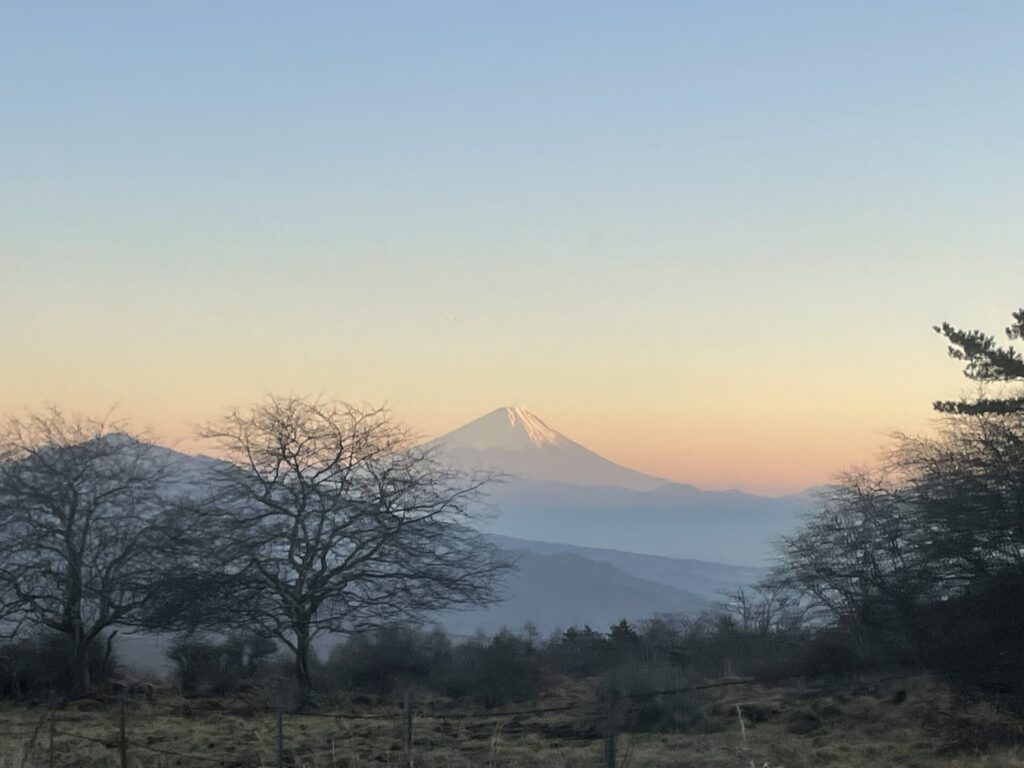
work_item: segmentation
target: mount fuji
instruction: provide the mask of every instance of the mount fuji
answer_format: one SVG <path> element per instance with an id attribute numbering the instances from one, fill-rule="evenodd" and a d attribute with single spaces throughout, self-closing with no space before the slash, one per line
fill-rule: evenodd
<path id="1" fill-rule="evenodd" d="M 665 485 L 670 481 L 641 473 L 609 461 L 555 430 L 526 408 L 509 406 L 496 409 L 439 438 L 434 442 L 443 445 L 451 459 L 461 465 L 478 469 L 496 469 L 520 479 L 545 482 L 567 483 L 584 486 L 610 486 L 646 492 Z"/>
<path id="2" fill-rule="evenodd" d="M 476 419 L 432 441 L 442 447 L 451 463 L 462 468 L 495 470 L 511 477 L 491 488 L 491 499 L 496 512 L 490 524 L 490 533 L 522 540 L 559 543 L 587 548 L 626 551 L 639 554 L 710 561 L 748 567 L 762 567 L 772 561 L 774 540 L 793 531 L 812 502 L 807 492 L 778 498 L 758 496 L 738 491 L 704 491 L 692 485 L 668 481 L 611 462 L 555 430 L 535 414 L 522 407 L 503 407 Z"/>

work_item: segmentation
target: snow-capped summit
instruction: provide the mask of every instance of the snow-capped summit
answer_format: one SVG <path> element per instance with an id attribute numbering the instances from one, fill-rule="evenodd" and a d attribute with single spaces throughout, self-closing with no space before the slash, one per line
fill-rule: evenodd
<path id="1" fill-rule="evenodd" d="M 448 453 L 457 463 L 475 468 L 495 469 L 529 480 L 596 486 L 614 486 L 648 491 L 668 482 L 618 465 L 596 454 L 552 428 L 538 416 L 522 406 L 507 406 L 495 410 L 433 441 L 443 445 Z"/>
<path id="2" fill-rule="evenodd" d="M 558 432 L 552 429 L 542 420 L 526 408 L 519 406 L 500 408 L 499 412 L 503 411 L 509 425 L 512 429 L 519 428 L 525 432 L 535 445 L 553 444 L 552 445 L 570 441 Z"/>
<path id="3" fill-rule="evenodd" d="M 545 446 L 569 445 L 573 442 L 553 429 L 529 410 L 520 406 L 507 406 L 495 410 L 445 435 L 442 439 L 448 447 L 484 450 L 501 448 L 516 451 L 523 451 Z"/>

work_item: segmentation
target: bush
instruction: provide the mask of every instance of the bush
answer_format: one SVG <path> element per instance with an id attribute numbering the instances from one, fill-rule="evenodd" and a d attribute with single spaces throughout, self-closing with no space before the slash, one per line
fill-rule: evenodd
<path id="1" fill-rule="evenodd" d="M 1021 652 L 1021 639 L 1024 635 L 1024 613 L 1020 607 L 1021 596 L 1024 592 L 1024 575 L 1010 572 L 980 580 L 962 595 L 932 606 L 926 615 L 929 639 L 926 648 L 927 662 L 961 689 L 970 689 L 991 695 L 1020 714 L 1024 714 L 1024 656 Z"/>
<path id="2" fill-rule="evenodd" d="M 535 699 L 543 689 L 544 673 L 537 647 L 530 638 L 519 636 L 507 630 L 503 630 L 489 640 L 479 637 L 454 649 L 451 670 L 443 692 L 451 696 L 471 698 L 487 707 L 492 707 Z"/>
<path id="3" fill-rule="evenodd" d="M 581 629 L 576 627 L 572 627 L 551 640 L 545 649 L 547 658 L 552 668 L 559 673 L 578 679 L 599 675 L 614 666 L 616 656 L 609 640 L 605 635 L 586 626 Z"/>
<path id="4" fill-rule="evenodd" d="M 815 633 L 787 633 L 763 638 L 757 645 L 761 652 L 752 660 L 745 671 L 764 683 L 768 684 L 794 677 L 812 678 L 847 678 L 870 667 L 872 663 L 857 650 L 851 637 L 844 633 L 832 630 Z M 887 665 L 884 654 L 880 654 L 873 664 L 880 667 Z"/>
<path id="5" fill-rule="evenodd" d="M 694 679 L 679 667 L 662 661 L 630 658 L 609 672 L 601 683 L 600 695 L 608 701 L 623 697 L 630 701 L 631 705 L 622 709 L 625 713 L 622 725 L 624 730 L 634 732 L 662 732 L 694 729 L 701 720 L 700 702 L 694 693 L 674 693 L 677 689 L 685 688 L 694 683 Z"/>
<path id="6" fill-rule="evenodd" d="M 43 698 L 50 693 L 65 692 L 71 689 L 73 683 L 72 664 L 74 649 L 71 640 L 62 634 L 46 633 L 0 646 L 0 695 L 18 698 Z M 90 648 L 89 662 L 90 676 L 94 684 L 102 685 L 116 669 L 116 657 L 110 652 L 103 638 L 99 638 Z"/>
<path id="7" fill-rule="evenodd" d="M 265 674 L 267 662 L 278 650 L 276 643 L 271 639 L 249 634 L 230 635 L 220 639 L 191 634 L 179 637 L 170 646 L 167 655 L 174 665 L 181 692 L 185 696 L 208 695 L 222 695 L 239 691 L 260 683 Z"/>
<path id="8" fill-rule="evenodd" d="M 451 663 L 451 643 L 441 629 L 425 632 L 407 626 L 391 625 L 372 632 L 356 635 L 333 649 L 322 669 L 320 681 L 322 686 L 330 690 L 351 690 L 385 696 L 410 686 L 429 686 L 446 679 Z"/>

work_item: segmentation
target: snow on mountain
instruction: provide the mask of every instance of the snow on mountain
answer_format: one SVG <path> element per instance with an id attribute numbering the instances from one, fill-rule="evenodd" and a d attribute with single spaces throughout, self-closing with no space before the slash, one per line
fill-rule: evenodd
<path id="1" fill-rule="evenodd" d="M 555 430 L 528 409 L 521 407 L 501 407 L 437 439 L 433 443 L 440 444 L 455 463 L 476 469 L 496 469 L 523 479 L 567 483 L 589 486 L 611 486 L 640 490 L 651 490 L 669 482 L 616 464 L 598 455 Z"/>
<path id="2" fill-rule="evenodd" d="M 441 439 L 450 447 L 481 450 L 497 448 L 516 451 L 527 451 L 540 449 L 546 446 L 568 446 L 576 444 L 550 427 L 537 416 L 527 409 L 519 406 L 510 406 L 497 409 L 447 434 Z"/>

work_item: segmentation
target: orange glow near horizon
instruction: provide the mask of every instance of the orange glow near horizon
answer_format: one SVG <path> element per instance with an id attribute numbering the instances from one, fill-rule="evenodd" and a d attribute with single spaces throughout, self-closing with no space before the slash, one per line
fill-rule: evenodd
<path id="1" fill-rule="evenodd" d="M 297 13 L 285 4 L 203 4 L 201 22 L 189 4 L 130 4 L 105 11 L 90 4 L 7 3 L 0 72 L 7 108 L 0 179 L 0 414 L 50 403 L 95 415 L 111 408 L 174 445 L 200 451 L 189 426 L 274 391 L 391 405 L 396 418 L 427 435 L 441 434 L 502 405 L 523 404 L 562 433 L 618 464 L 700 487 L 783 493 L 827 482 L 848 465 L 872 461 L 889 430 L 927 431 L 933 402 L 968 388 L 931 326 L 942 321 L 998 333 L 1024 301 L 1024 186 L 1019 73 L 1024 69 L 1019 14 L 959 5 L 816 3 L 813 8 L 707 3 L 602 4 L 461 3 L 440 12 L 431 3 L 327 3 Z"/>
<path id="2" fill-rule="evenodd" d="M 392 391 L 389 398 L 349 397 L 353 402 L 387 403 L 396 418 L 424 437 L 436 437 L 502 405 L 524 404 L 555 429 L 612 461 L 653 475 L 707 489 L 737 489 L 773 496 L 828 482 L 848 466 L 872 461 L 891 430 L 918 431 L 930 429 L 930 400 L 956 390 L 957 366 L 942 357 L 940 344 L 917 382 L 905 374 L 901 389 L 882 366 L 872 387 L 863 374 L 854 391 L 845 391 L 834 385 L 847 374 L 820 372 L 813 386 L 797 387 L 793 370 L 777 373 L 774 379 L 762 370 L 760 396 L 755 401 L 740 380 L 718 375 L 690 382 L 689 396 L 672 382 L 635 382 L 616 398 L 599 388 L 580 388 L 572 402 L 571 382 L 564 380 L 531 398 L 490 399 L 483 392 L 467 393 L 463 400 L 444 394 L 444 382 L 439 377 L 419 398 L 411 391 Z M 127 418 L 134 429 L 148 431 L 155 439 L 187 452 L 211 452 L 212 448 L 194 437 L 194 426 L 216 416 L 224 406 L 256 402 L 268 391 L 329 395 L 327 388 L 311 390 L 267 385 L 266 389 L 233 386 L 226 378 L 202 384 L 166 378 L 146 369 L 122 372 L 127 385 L 108 370 L 97 381 L 82 373 L 46 378 L 38 372 L 30 390 L 42 396 L 38 400 L 4 382 L 0 389 L 0 401 L 9 412 L 49 402 L 69 410 L 93 414 L 105 413 L 115 404 L 114 417 Z M 108 399 L 103 396 L 107 388 L 121 396 Z"/>

